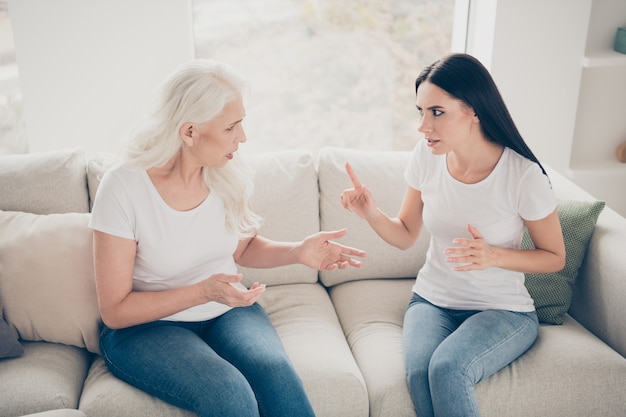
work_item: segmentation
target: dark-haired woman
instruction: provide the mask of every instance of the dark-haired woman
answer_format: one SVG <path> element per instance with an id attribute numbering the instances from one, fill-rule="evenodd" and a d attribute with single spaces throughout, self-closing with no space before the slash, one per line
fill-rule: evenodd
<path id="1" fill-rule="evenodd" d="M 416 80 L 416 106 L 422 118 L 418 129 L 426 137 L 416 147 L 404 176 L 408 184 L 398 217 L 392 218 L 377 208 L 373 195 L 359 180 L 348 163 L 346 168 L 354 186 L 341 194 L 342 205 L 363 218 L 389 244 L 404 249 L 412 246 L 424 225 L 431 237 L 426 262 L 417 275 L 411 300 L 405 315 L 403 335 L 408 387 L 419 416 L 465 417 L 481 415 L 474 392 L 474 385 L 514 361 L 531 347 L 537 337 L 539 326 L 532 299 L 524 286 L 524 272 L 555 272 L 563 268 L 565 259 L 564 243 L 550 182 L 543 168 L 521 137 L 490 74 L 478 60 L 466 54 L 451 54 L 425 68 Z M 536 246 L 533 250 L 520 250 L 525 226 Z"/>

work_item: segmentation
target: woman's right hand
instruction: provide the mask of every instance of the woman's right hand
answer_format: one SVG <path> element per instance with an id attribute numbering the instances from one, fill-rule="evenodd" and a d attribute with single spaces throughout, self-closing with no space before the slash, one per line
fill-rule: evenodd
<path id="1" fill-rule="evenodd" d="M 366 220 L 373 218 L 378 212 L 375 200 L 370 190 L 362 184 L 350 164 L 346 162 L 345 167 L 348 175 L 353 185 L 353 188 L 347 189 L 342 192 L 340 196 L 341 203 L 345 209 L 352 211 L 362 218 Z"/>
<path id="2" fill-rule="evenodd" d="M 236 287 L 231 284 L 241 282 L 242 278 L 242 274 L 220 274 L 213 275 L 207 279 L 199 283 L 200 289 L 203 295 L 210 301 L 215 301 L 231 307 L 240 307 L 249 306 L 253 304 L 261 297 L 265 290 L 265 286 L 255 282 L 249 289 L 245 290 Z"/>

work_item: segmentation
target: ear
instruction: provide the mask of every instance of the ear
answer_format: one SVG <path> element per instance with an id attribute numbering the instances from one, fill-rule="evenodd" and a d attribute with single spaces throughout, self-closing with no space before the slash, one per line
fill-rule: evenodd
<path id="1" fill-rule="evenodd" d="M 179 135 L 183 142 L 188 146 L 193 146 L 193 137 L 195 128 L 194 124 L 190 122 L 186 122 L 180 127 L 179 131 Z"/>

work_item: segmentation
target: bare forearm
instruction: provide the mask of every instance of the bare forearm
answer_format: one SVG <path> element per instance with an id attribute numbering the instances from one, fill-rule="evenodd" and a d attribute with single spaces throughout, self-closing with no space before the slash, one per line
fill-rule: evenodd
<path id="1" fill-rule="evenodd" d="M 398 218 L 391 218 L 381 210 L 377 209 L 376 215 L 366 219 L 368 223 L 377 234 L 385 241 L 389 244 L 403 250 L 410 248 L 415 242 L 420 230 L 410 231 L 402 221 Z"/>
<path id="2" fill-rule="evenodd" d="M 260 236 L 256 236 L 251 240 L 243 251 L 235 260 L 239 265 L 252 268 L 270 268 L 298 263 L 299 262 L 293 251 L 301 242 L 277 242 Z"/>
<path id="3" fill-rule="evenodd" d="M 539 249 L 521 250 L 506 249 L 500 248 L 495 248 L 497 262 L 496 266 L 504 269 L 527 273 L 546 273 L 560 271 L 564 266 L 564 258 L 558 254 L 544 250 Z"/>
<path id="4" fill-rule="evenodd" d="M 113 328 L 123 328 L 158 320 L 186 309 L 210 301 L 200 292 L 196 286 L 190 286 L 181 288 L 155 292 L 146 292 L 132 291 L 120 302 L 106 306 L 107 305 L 100 305 L 103 320 L 108 327 Z"/>

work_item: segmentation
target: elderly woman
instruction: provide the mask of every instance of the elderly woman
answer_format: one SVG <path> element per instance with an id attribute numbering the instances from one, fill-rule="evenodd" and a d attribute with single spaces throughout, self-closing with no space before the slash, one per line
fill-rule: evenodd
<path id="1" fill-rule="evenodd" d="M 100 340 L 101 353 L 110 371 L 119 378 L 171 404 L 194 411 L 200 416 L 314 416 L 313 411 L 302 385 L 265 311 L 257 302 L 266 288 L 257 283 L 245 289 L 236 265 L 263 268 L 299 263 L 318 269 L 329 270 L 362 265 L 355 257 L 366 256 L 362 251 L 337 244 L 331 241 L 344 235 L 346 230 L 316 233 L 300 242 L 275 242 L 257 235 L 259 219 L 250 208 L 251 176 L 235 153 L 246 138 L 242 125 L 245 114 L 242 95 L 245 84 L 240 76 L 224 64 L 208 60 L 195 60 L 179 68 L 164 83 L 150 115 L 131 136 L 119 162 L 104 175 L 96 195 L 90 226 L 94 231 L 94 263 L 99 306 L 104 325 Z"/>

